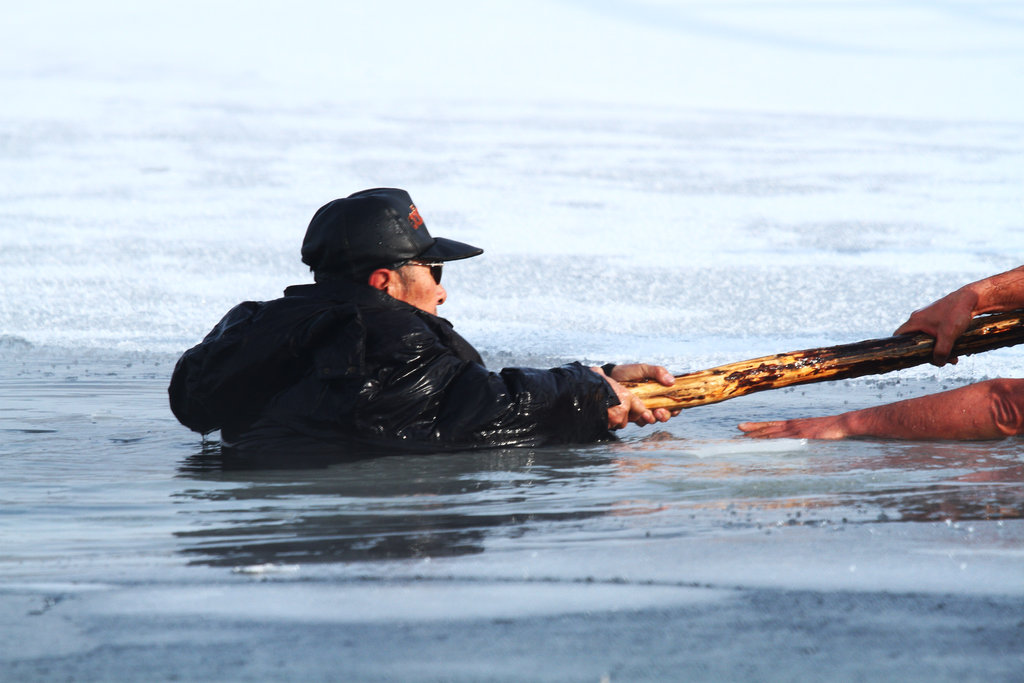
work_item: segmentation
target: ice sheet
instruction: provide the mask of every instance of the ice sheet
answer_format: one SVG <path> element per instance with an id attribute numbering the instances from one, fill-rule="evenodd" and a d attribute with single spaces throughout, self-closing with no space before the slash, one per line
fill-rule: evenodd
<path id="1" fill-rule="evenodd" d="M 629 428 L 620 442 L 577 449 L 378 461 L 312 471 L 231 473 L 209 465 L 217 450 L 173 421 L 164 393 L 172 362 L 239 300 L 271 298 L 309 276 L 297 257 L 304 227 L 318 205 L 368 186 L 400 186 L 410 190 L 433 233 L 482 245 L 487 252 L 446 272 L 449 301 L 441 310 L 495 367 L 647 359 L 681 373 L 761 355 L 888 335 L 913 310 L 967 281 L 1019 265 L 1024 246 L 1024 9 L 1011 2 L 516 1 L 213 3 L 52 2 L 5 7 L 0 54 L 0 484 L 0 678 L 151 679 L 154 669 L 184 679 L 353 679 L 540 680 L 793 679 L 1014 680 L 1019 676 L 1021 449 L 1016 439 L 994 444 L 748 442 L 735 431 L 737 421 L 840 411 L 1003 375 L 1023 376 L 1024 353 L 1011 349 L 880 378 L 774 392 L 689 411 L 657 431 Z"/>

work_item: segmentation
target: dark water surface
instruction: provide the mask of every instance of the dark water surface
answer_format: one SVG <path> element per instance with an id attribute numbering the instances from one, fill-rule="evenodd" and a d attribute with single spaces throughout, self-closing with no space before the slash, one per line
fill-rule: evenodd
<path id="1" fill-rule="evenodd" d="M 950 443 L 749 441 L 735 433 L 736 422 L 790 413 L 837 411 L 930 389 L 889 378 L 772 392 L 694 409 L 656 429 L 629 428 L 617 442 L 571 448 L 485 451 L 246 469 L 176 423 L 166 408 L 167 357 L 104 353 L 69 364 L 37 352 L 7 353 L 0 383 L 0 438 L 4 475 L 0 488 L 0 626 L 8 639 L 0 655 L 0 672 L 33 678 L 48 672 L 101 679 L 123 677 L 154 656 L 167 676 L 256 680 L 286 670 L 251 657 L 241 670 L 218 669 L 228 652 L 308 648 L 329 630 L 340 649 L 317 653 L 301 669 L 315 678 L 332 679 L 330 662 L 355 648 L 375 655 L 348 664 L 367 680 L 517 680 L 598 680 L 614 671 L 623 680 L 664 680 L 669 661 L 699 678 L 742 676 L 786 680 L 813 675 L 829 640 L 842 650 L 834 662 L 838 679 L 892 675 L 915 680 L 955 680 L 965 670 L 989 672 L 988 680 L 1016 680 L 1024 626 L 1024 448 L 1019 440 L 973 444 Z M 902 651 L 872 664 L 854 652 L 886 650 L 892 644 L 879 634 L 911 639 L 939 658 L 925 667 Z M 778 641 L 779 669 L 735 657 L 737 652 L 759 653 L 768 641 Z M 942 645 L 955 632 L 987 650 L 953 651 Z M 466 666 L 432 669 L 424 663 L 436 650 Z M 167 643 L 203 648 L 205 658 L 182 658 Z M 108 645 L 129 652 L 119 665 L 109 658 Z M 228 650 L 207 651 L 209 637 L 228 643 Z M 711 657 L 730 651 L 728 663 Z M 537 667 L 548 656 L 554 668 Z"/>
<path id="2" fill-rule="evenodd" d="M 174 359 L 239 301 L 270 299 L 310 276 L 298 259 L 302 232 L 318 205 L 368 186 L 408 188 L 434 234 L 481 245 L 486 255 L 451 266 L 444 314 L 496 366 L 645 360 L 685 372 L 771 353 L 884 336 L 916 308 L 970 281 L 1020 265 L 1023 246 L 1022 10 L 1007 2 L 770 3 L 652 2 L 446 3 L 249 3 L 99 3 L 9 3 L 0 32 L 0 361 L 0 680 L 691 681 L 1021 681 L 1024 661 L 1024 450 L 1019 438 L 994 443 L 752 442 L 738 436 L 739 421 L 837 412 L 996 376 L 1024 377 L 1024 355 L 1010 348 L 941 369 L 761 394 L 692 410 L 656 429 L 627 429 L 616 442 L 585 447 L 449 454 L 243 469 L 173 421 L 164 392 Z"/>

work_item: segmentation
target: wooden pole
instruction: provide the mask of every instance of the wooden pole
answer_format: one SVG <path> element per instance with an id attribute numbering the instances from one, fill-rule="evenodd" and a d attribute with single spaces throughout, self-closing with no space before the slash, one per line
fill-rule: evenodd
<path id="1" fill-rule="evenodd" d="M 641 398 L 648 408 L 680 409 L 719 402 L 752 393 L 794 385 L 844 379 L 874 374 L 880 374 L 924 364 L 931 360 L 934 341 L 929 335 L 915 334 L 869 340 L 843 345 L 783 353 L 725 365 L 676 377 L 673 385 L 667 387 L 652 381 L 622 383 Z M 968 329 L 956 342 L 952 352 L 954 356 L 969 355 L 1024 342 L 1024 310 L 976 317 Z"/>

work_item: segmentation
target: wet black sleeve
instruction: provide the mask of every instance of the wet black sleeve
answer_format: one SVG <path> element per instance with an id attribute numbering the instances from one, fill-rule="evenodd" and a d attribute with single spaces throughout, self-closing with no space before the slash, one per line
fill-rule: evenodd
<path id="1" fill-rule="evenodd" d="M 367 342 L 368 354 L 373 348 L 371 363 L 379 367 L 373 379 L 365 384 L 355 413 L 357 430 L 364 436 L 414 445 L 441 448 L 468 448 L 486 446 L 538 446 L 550 444 L 593 442 L 611 437 L 607 429 L 607 409 L 619 401 L 604 379 L 578 363 L 550 369 L 507 368 L 496 374 L 476 362 L 465 360 L 424 324 L 404 331 L 397 339 L 376 337 Z M 394 326 L 381 325 L 385 330 Z"/>
<path id="2" fill-rule="evenodd" d="M 465 434 L 472 442 L 508 446 L 535 446 L 566 443 L 587 443 L 610 438 L 607 428 L 607 410 L 619 401 L 603 379 L 579 363 L 549 369 L 523 368 L 506 368 L 497 373 L 468 368 L 452 380 L 447 389 L 438 419 L 439 432 L 456 435 Z"/>
<path id="3" fill-rule="evenodd" d="M 262 418 L 284 412 L 308 414 L 317 399 L 317 389 L 306 383 L 317 376 L 359 373 L 362 362 L 362 329 L 355 308 L 312 299 L 286 298 L 268 302 L 243 302 L 227 313 L 202 342 L 184 353 L 174 368 L 168 392 L 172 411 L 182 424 L 200 433 L 226 429 L 235 432 Z M 282 411 L 279 398 L 292 388 L 307 389 L 296 400 L 298 404 Z"/>
<path id="4" fill-rule="evenodd" d="M 168 389 L 171 410 L 182 424 L 195 431 L 205 434 L 220 428 L 224 420 L 222 406 L 225 400 L 217 391 L 225 387 L 224 374 L 218 366 L 225 362 L 237 362 L 239 347 L 243 345 L 244 336 L 261 307 L 259 302 L 248 301 L 240 304 L 231 309 L 200 343 L 186 351 L 179 359 L 174 369 Z"/>

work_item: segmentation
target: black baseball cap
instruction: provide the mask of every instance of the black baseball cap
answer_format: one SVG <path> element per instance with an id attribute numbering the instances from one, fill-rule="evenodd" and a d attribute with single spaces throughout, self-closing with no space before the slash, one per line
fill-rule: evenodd
<path id="1" fill-rule="evenodd" d="M 481 248 L 449 239 L 432 237 L 410 196 L 405 190 L 390 188 L 377 188 L 357 192 L 345 198 L 336 199 L 321 207 L 311 219 L 302 244 L 302 259 L 316 274 L 331 274 L 353 279 L 365 277 L 375 269 L 413 259 L 428 261 L 452 261 L 476 256 L 484 252 Z"/>

